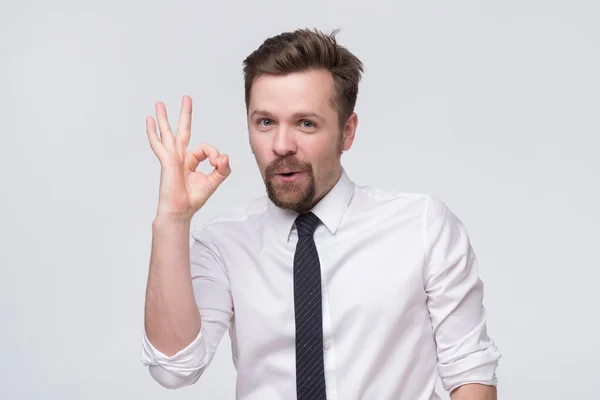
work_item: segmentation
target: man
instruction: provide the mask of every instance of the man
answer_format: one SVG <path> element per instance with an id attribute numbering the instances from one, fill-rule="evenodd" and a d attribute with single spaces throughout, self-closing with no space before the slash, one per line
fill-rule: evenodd
<path id="1" fill-rule="evenodd" d="M 268 194 L 213 220 L 201 228 L 191 230 L 189 222 L 230 173 L 228 157 L 206 143 L 189 152 L 192 100 L 184 96 L 177 132 L 172 134 L 163 103 L 156 103 L 159 136 L 153 117 L 146 119 L 149 142 L 161 165 L 159 205 L 153 224 L 153 239 L 147 288 L 142 358 L 155 380 L 165 387 L 174 388 L 194 384 L 208 367 L 225 332 L 229 330 L 237 374 L 236 398 L 247 400 L 292 399 L 329 399 L 424 400 L 439 399 L 434 388 L 438 375 L 453 400 L 496 400 L 496 367 L 500 354 L 486 332 L 486 317 L 482 302 L 482 283 L 478 276 L 476 260 L 465 227 L 443 202 L 428 195 L 385 191 L 354 185 L 341 165 L 341 154 L 352 146 L 358 121 L 354 110 L 362 68 L 361 61 L 336 42 L 335 35 L 304 29 L 270 38 L 244 61 L 246 104 L 250 143 Z M 197 166 L 207 158 L 214 169 L 210 174 L 195 172 Z M 194 239 L 190 250 L 189 235 Z"/>

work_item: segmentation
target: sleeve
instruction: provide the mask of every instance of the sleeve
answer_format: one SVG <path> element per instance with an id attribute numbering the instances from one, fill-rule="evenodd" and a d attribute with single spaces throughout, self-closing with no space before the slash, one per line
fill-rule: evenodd
<path id="1" fill-rule="evenodd" d="M 145 332 L 142 339 L 141 359 L 144 365 L 148 366 L 150 374 L 158 383 L 164 387 L 173 389 L 191 385 L 197 381 L 211 362 L 221 339 L 230 326 L 233 315 L 233 305 L 228 277 L 217 248 L 197 231 L 192 234 L 193 239 L 190 250 L 191 275 L 195 299 L 201 315 L 201 329 L 197 337 L 188 346 L 177 353 L 169 357 L 158 351 L 149 341 Z"/>
<path id="2" fill-rule="evenodd" d="M 497 386 L 496 369 L 501 356 L 495 344 L 487 334 L 485 309 L 483 305 L 483 283 L 478 275 L 477 261 L 465 227 L 459 219 L 441 200 L 430 197 L 426 213 L 425 246 L 425 261 L 427 302 L 437 348 L 438 368 L 443 387 L 449 392 L 464 384 L 475 383 Z"/>

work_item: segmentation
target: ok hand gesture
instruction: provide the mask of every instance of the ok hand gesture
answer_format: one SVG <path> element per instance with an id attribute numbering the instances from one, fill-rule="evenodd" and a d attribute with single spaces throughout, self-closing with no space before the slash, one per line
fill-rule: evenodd
<path id="1" fill-rule="evenodd" d="M 179 122 L 175 135 L 170 128 L 165 105 L 161 102 L 156 102 L 156 112 L 160 134 L 157 133 L 155 120 L 151 117 L 147 117 L 146 124 L 147 133 L 151 148 L 161 163 L 161 173 L 159 195 L 158 214 L 178 218 L 185 218 L 190 219 L 206 202 L 219 186 L 231 173 L 228 156 L 219 152 L 216 148 L 204 143 L 191 151 L 187 150 L 191 135 L 192 101 L 189 96 L 183 96 Z M 214 170 L 208 174 L 196 171 L 197 165 L 207 159 Z"/>

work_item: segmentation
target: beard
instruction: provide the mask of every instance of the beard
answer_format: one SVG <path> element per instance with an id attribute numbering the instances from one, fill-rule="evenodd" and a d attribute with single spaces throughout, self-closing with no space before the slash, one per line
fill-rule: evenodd
<path id="1" fill-rule="evenodd" d="M 304 162 L 298 160 L 292 156 L 286 156 L 275 160 L 265 169 L 265 184 L 268 197 L 279 208 L 292 210 L 298 213 L 303 213 L 308 211 L 312 208 L 316 194 L 316 189 L 314 172 L 311 164 Z M 308 181 L 302 177 L 295 182 L 283 183 L 274 183 L 274 178 L 278 172 L 285 169 L 300 171 L 305 174 Z"/>

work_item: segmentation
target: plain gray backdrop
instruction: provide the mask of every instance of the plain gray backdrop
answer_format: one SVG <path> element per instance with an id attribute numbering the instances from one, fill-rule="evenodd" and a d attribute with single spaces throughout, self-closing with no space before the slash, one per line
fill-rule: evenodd
<path id="1" fill-rule="evenodd" d="M 159 165 L 146 140 L 145 120 L 158 100 L 165 101 L 172 123 L 176 125 L 182 95 L 189 94 L 194 100 L 192 147 L 205 140 L 231 156 L 232 174 L 194 219 L 195 226 L 216 213 L 265 193 L 248 143 L 243 97 L 242 60 L 267 37 L 298 28 L 341 29 L 337 39 L 365 62 L 365 73 L 358 100 L 359 127 L 353 149 L 343 156 L 343 163 L 354 182 L 397 190 L 430 193 L 442 198 L 468 227 L 484 282 L 489 332 L 503 354 L 498 371 L 500 399 L 591 400 L 600 398 L 599 336 L 600 163 L 598 159 L 600 124 L 600 4 L 596 1 L 350 1 L 122 1 L 102 1 L 0 1 L 0 126 L 1 130 L 0 309 L 0 396 L 4 399 L 234 399 L 235 378 L 227 334 L 212 365 L 196 385 L 178 391 L 167 391 L 154 382 L 139 360 L 152 223 L 157 203 Z"/>

